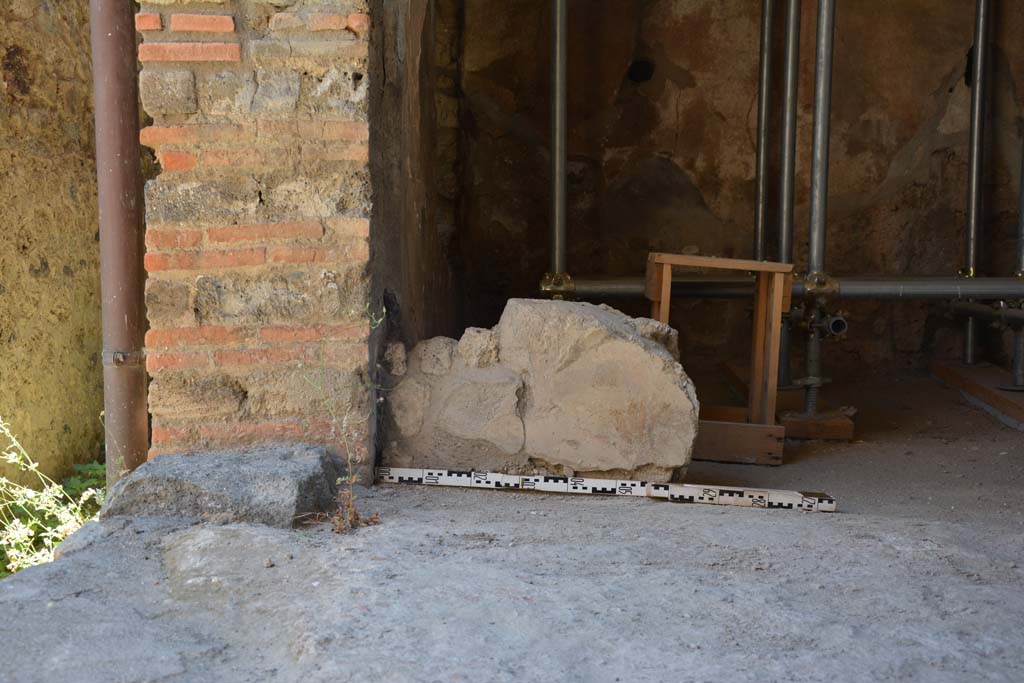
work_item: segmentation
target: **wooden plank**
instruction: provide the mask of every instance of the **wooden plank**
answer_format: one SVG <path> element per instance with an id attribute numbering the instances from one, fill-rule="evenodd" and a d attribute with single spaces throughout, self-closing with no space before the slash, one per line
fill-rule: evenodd
<path id="1" fill-rule="evenodd" d="M 779 417 L 780 424 L 785 427 L 787 437 L 800 439 L 841 440 L 850 440 L 854 439 L 855 427 L 853 420 L 848 416 L 838 412 L 820 413 L 812 417 L 806 417 L 797 412 L 784 412 Z"/>
<path id="2" fill-rule="evenodd" d="M 645 276 L 645 297 L 651 301 L 651 318 L 655 320 L 660 320 L 661 314 L 661 301 L 663 268 L 653 259 L 653 254 L 649 254 Z"/>
<path id="3" fill-rule="evenodd" d="M 765 400 L 763 392 L 764 385 L 765 359 L 764 348 L 768 324 L 768 311 L 770 287 L 770 275 L 762 273 L 756 278 L 751 353 L 751 372 L 748 393 L 748 421 L 752 423 L 764 423 L 763 417 Z"/>
<path id="4" fill-rule="evenodd" d="M 650 254 L 657 263 L 698 268 L 733 270 L 748 272 L 766 272 L 789 273 L 793 271 L 793 264 L 786 264 L 768 261 L 760 261 L 704 256 L 676 254 L 655 252 Z"/>
<path id="5" fill-rule="evenodd" d="M 792 273 L 788 273 L 785 275 L 784 288 L 784 295 L 782 308 L 782 312 L 786 313 L 790 311 L 792 306 L 792 290 L 794 277 Z"/>
<path id="6" fill-rule="evenodd" d="M 661 293 L 661 285 L 660 278 L 663 272 L 656 261 L 654 253 L 649 253 L 647 263 L 645 274 L 645 298 L 652 301 L 659 301 Z"/>
<path id="7" fill-rule="evenodd" d="M 783 460 L 783 451 L 785 432 L 785 427 L 706 420 L 699 421 L 699 427 L 693 451 L 693 460 L 766 465 L 781 465 Z"/>
<path id="8" fill-rule="evenodd" d="M 657 320 L 665 324 L 669 323 L 671 303 L 672 273 L 670 265 L 662 265 L 661 286 L 661 292 L 659 300 L 659 308 Z"/>
<path id="9" fill-rule="evenodd" d="M 966 366 L 941 363 L 932 363 L 932 372 L 938 379 L 985 404 L 997 412 L 1018 423 L 1024 423 L 1024 393 L 1004 390 L 999 387 L 1012 386 L 1013 381 L 1011 373 L 1002 368 L 991 365 Z"/>
<path id="10" fill-rule="evenodd" d="M 700 410 L 700 419 L 704 420 L 724 422 L 733 422 L 746 423 L 748 416 L 748 408 L 741 406 L 713 406 L 701 405 Z"/>
<path id="11" fill-rule="evenodd" d="M 764 343 L 765 367 L 762 392 L 763 398 L 763 411 L 760 423 L 771 425 L 776 423 L 776 413 L 778 378 L 779 357 L 781 341 L 781 326 L 786 275 L 774 273 L 769 276 L 763 276 L 770 278 L 769 297 L 767 316 L 766 339 Z"/>

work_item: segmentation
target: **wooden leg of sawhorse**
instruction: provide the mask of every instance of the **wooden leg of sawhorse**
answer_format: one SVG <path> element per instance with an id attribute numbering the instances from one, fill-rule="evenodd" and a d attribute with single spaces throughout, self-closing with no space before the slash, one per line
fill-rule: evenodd
<path id="1" fill-rule="evenodd" d="M 751 366 L 748 393 L 748 423 L 760 423 L 762 419 L 764 399 L 765 356 L 764 349 L 768 326 L 768 303 L 770 296 L 770 280 L 767 274 L 760 273 L 756 276 L 755 287 L 751 359 Z"/>
<path id="2" fill-rule="evenodd" d="M 659 299 L 652 301 L 652 311 L 651 318 L 657 320 L 665 324 L 669 322 L 671 302 L 672 274 L 672 266 L 667 264 L 656 264 L 652 267 L 658 268 L 656 276 L 656 286 L 658 293 Z"/>
<path id="3" fill-rule="evenodd" d="M 775 425 L 779 354 L 781 335 L 781 321 L 784 303 L 786 279 L 785 274 L 773 273 L 759 273 L 756 280 L 753 335 L 749 392 L 748 420 L 753 424 Z"/>
<path id="4" fill-rule="evenodd" d="M 776 408 L 778 389 L 778 374 L 782 319 L 786 290 L 787 279 L 785 274 L 771 273 L 771 283 L 769 287 L 769 299 L 767 316 L 768 324 L 764 347 L 765 359 L 765 375 L 763 381 L 763 390 L 764 400 L 761 424 L 772 425 L 776 424 Z"/>

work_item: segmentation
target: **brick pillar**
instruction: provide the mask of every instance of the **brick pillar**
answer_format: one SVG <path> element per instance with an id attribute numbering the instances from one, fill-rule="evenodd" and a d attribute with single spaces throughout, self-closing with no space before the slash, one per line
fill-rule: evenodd
<path id="1" fill-rule="evenodd" d="M 154 122 L 141 133 L 141 143 L 154 149 L 163 171 L 146 188 L 147 306 L 151 329 L 146 340 L 153 425 L 151 456 L 165 452 L 276 441 L 318 442 L 366 461 L 369 406 L 367 339 L 372 326 L 366 274 L 370 207 L 367 110 L 368 15 L 365 0 L 224 0 L 196 3 L 185 0 L 161 0 L 143 4 L 136 25 L 144 40 L 140 49 L 142 106 Z"/>

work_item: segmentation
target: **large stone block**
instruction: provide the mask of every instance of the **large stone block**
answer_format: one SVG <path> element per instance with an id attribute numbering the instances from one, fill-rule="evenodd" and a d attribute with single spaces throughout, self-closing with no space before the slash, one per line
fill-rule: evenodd
<path id="1" fill-rule="evenodd" d="M 488 367 L 498 362 L 498 342 L 497 337 L 493 330 L 478 328 L 468 328 L 459 341 L 457 349 L 460 356 L 468 367 Z"/>
<path id="2" fill-rule="evenodd" d="M 188 283 L 178 281 L 161 279 L 151 277 L 146 280 L 145 291 L 146 312 L 151 325 L 155 327 L 176 327 L 188 325 L 195 320 L 195 314 L 190 304 L 190 288 Z"/>
<path id="3" fill-rule="evenodd" d="M 173 419 L 193 419 L 237 416 L 248 396 L 245 388 L 237 379 L 223 375 L 208 376 L 186 373 L 164 374 L 150 384 L 149 400 L 151 413 L 155 416 Z"/>
<path id="4" fill-rule="evenodd" d="M 146 183 L 145 191 L 147 225 L 154 225 L 168 223 L 187 223 L 194 224 L 201 221 L 236 220 L 251 218 L 260 207 L 260 187 L 254 179 L 243 177 L 200 182 L 194 181 L 179 183 L 161 177 Z"/>
<path id="5" fill-rule="evenodd" d="M 263 113 L 280 113 L 293 111 L 298 101 L 300 88 L 300 73 L 293 71 L 275 71 L 259 70 L 257 74 L 258 87 L 252 105 L 252 111 Z"/>
<path id="6" fill-rule="evenodd" d="M 195 77 L 191 71 L 183 70 L 177 71 L 161 71 L 145 70 L 140 75 L 140 94 L 144 110 L 151 115 L 195 114 L 197 110 L 197 101 Z"/>
<path id="7" fill-rule="evenodd" d="M 246 408 L 252 414 L 264 419 L 268 418 L 322 416 L 323 420 L 353 425 L 365 423 L 369 414 L 368 401 L 368 389 L 364 380 L 365 366 L 348 370 L 317 363 L 294 365 L 285 370 L 272 367 L 248 372 L 243 379 L 246 390 Z M 348 438 L 349 434 L 337 434 L 338 438 Z"/>
<path id="8" fill-rule="evenodd" d="M 369 173 L 365 165 L 349 161 L 341 164 L 334 164 L 334 169 L 325 163 L 324 167 L 317 169 L 312 166 L 309 173 L 300 176 L 277 174 L 266 179 L 266 188 L 263 195 L 267 210 L 273 215 L 292 217 L 304 217 L 329 218 L 341 213 L 352 215 L 369 215 L 371 208 L 371 193 Z"/>
<path id="9" fill-rule="evenodd" d="M 638 321 L 608 307 L 560 301 L 512 300 L 506 307 L 498 326 L 500 363 L 524 376 L 529 387 L 529 399 L 525 405 L 526 448 L 534 457 L 578 471 L 652 471 L 660 467 L 668 474 L 687 465 L 698 422 L 698 405 L 695 388 L 665 340 L 674 338 L 667 327 L 650 320 Z"/>
<path id="10" fill-rule="evenodd" d="M 665 481 L 686 471 L 698 423 L 698 404 L 694 387 L 678 362 L 678 336 L 670 327 L 649 319 L 633 319 L 609 307 L 557 301 L 510 300 L 495 330 L 468 329 L 460 342 L 440 337 L 422 342 L 409 354 L 409 366 L 390 397 L 391 438 L 385 450 L 386 461 L 393 466 L 443 467 L 514 472 L 542 471 Z"/>
<path id="11" fill-rule="evenodd" d="M 283 324 L 299 322 L 341 321 L 358 319 L 365 312 L 366 284 L 361 267 L 352 266 L 343 269 L 311 271 L 288 268 L 258 273 L 216 273 L 197 277 L 191 285 L 191 300 L 188 306 L 200 324 Z"/>
<path id="12" fill-rule="evenodd" d="M 144 464 L 113 486 L 101 515 L 104 519 L 122 516 L 168 516 L 194 518 L 222 523 L 245 522 L 285 528 L 291 527 L 316 514 L 330 512 L 336 505 L 336 482 L 343 469 L 323 448 L 303 445 L 280 445 L 225 451 L 164 455 Z"/>
<path id="13" fill-rule="evenodd" d="M 256 90 L 256 83 L 253 73 L 249 71 L 238 72 L 232 71 L 223 71 L 207 75 L 200 80 L 198 97 L 200 106 L 206 114 L 216 116 L 226 116 L 244 114 L 249 112 Z"/>

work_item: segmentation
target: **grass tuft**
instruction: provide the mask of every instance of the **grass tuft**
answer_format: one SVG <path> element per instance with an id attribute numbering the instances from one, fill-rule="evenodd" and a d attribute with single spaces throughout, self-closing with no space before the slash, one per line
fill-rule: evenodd
<path id="1" fill-rule="evenodd" d="M 28 567 L 52 561 L 54 551 L 59 544 L 87 522 L 97 517 L 105 496 L 105 469 L 102 463 L 75 465 L 75 473 L 59 484 L 38 470 L 38 464 L 31 459 L 6 422 L 0 417 L 0 460 L 35 478 L 36 487 L 21 485 L 0 475 L 0 579 Z"/>

